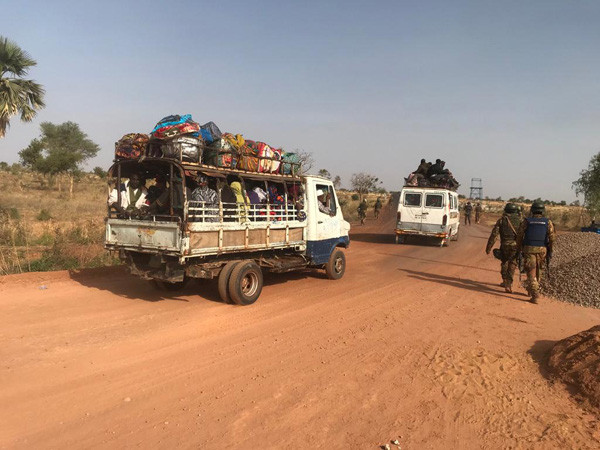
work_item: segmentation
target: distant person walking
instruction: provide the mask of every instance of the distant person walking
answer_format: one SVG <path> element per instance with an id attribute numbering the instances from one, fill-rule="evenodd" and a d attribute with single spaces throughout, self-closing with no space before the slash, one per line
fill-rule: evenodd
<path id="1" fill-rule="evenodd" d="M 465 225 L 471 225 L 471 216 L 473 209 L 473 207 L 470 201 L 468 201 L 464 208 L 465 218 Z"/>
<path id="2" fill-rule="evenodd" d="M 374 213 L 375 219 L 378 219 L 382 205 L 381 197 L 378 197 L 374 206 Z"/>
<path id="3" fill-rule="evenodd" d="M 481 203 L 478 202 L 475 207 L 475 220 L 477 224 L 479 224 L 483 210 Z"/>
<path id="4" fill-rule="evenodd" d="M 367 209 L 367 204 L 366 199 L 363 199 L 360 204 L 359 204 L 357 209 L 359 218 L 360 218 L 361 224 L 362 225 L 364 225 L 366 217 Z"/>
<path id="5" fill-rule="evenodd" d="M 540 283 L 544 276 L 546 266 L 549 262 L 551 258 L 555 239 L 555 233 L 554 226 L 551 220 L 545 217 L 545 207 L 542 202 L 536 201 L 531 206 L 531 216 L 523 220 L 517 232 L 517 250 L 523 252 L 524 264 L 524 268 L 527 274 L 527 289 L 533 304 L 538 302 L 540 287 Z"/>
<path id="6" fill-rule="evenodd" d="M 512 293 L 513 277 L 515 269 L 518 269 L 518 255 L 516 237 L 517 239 L 517 230 L 521 226 L 522 219 L 517 206 L 512 203 L 507 203 L 504 209 L 504 214 L 498 220 L 493 228 L 487 243 L 486 252 L 489 255 L 499 235 L 500 238 L 500 250 L 494 250 L 494 256 L 496 256 L 496 252 L 499 251 L 501 266 L 502 285 L 507 293 Z"/>

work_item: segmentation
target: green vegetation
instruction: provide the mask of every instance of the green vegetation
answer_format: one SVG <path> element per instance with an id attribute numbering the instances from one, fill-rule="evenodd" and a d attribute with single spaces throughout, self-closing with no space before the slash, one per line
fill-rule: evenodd
<path id="1" fill-rule="evenodd" d="M 42 109 L 45 105 L 43 100 L 44 96 L 44 90 L 42 86 L 32 80 L 24 79 L 30 68 L 36 65 L 36 61 L 32 59 L 28 53 L 23 50 L 15 43 L 7 38 L 0 36 L 0 138 L 4 137 L 7 129 L 10 125 L 10 119 L 18 114 L 23 122 L 30 122 L 36 115 L 38 110 Z"/>
<path id="2" fill-rule="evenodd" d="M 42 209 L 36 217 L 37 220 L 40 221 L 47 221 L 52 219 L 52 217 L 50 213 L 47 209 Z"/>
<path id="3" fill-rule="evenodd" d="M 600 152 L 591 158 L 587 169 L 580 172 L 580 178 L 573 183 L 577 195 L 583 194 L 584 199 L 583 203 L 592 217 L 597 217 L 600 213 Z"/>

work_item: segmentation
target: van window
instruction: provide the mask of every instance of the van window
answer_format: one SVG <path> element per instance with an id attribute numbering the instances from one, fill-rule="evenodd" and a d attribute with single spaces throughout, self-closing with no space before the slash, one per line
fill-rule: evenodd
<path id="1" fill-rule="evenodd" d="M 443 196 L 440 194 L 427 194 L 426 197 L 425 206 L 428 207 L 437 208 L 441 208 L 443 204 Z"/>
<path id="2" fill-rule="evenodd" d="M 422 194 L 420 193 L 405 193 L 404 198 L 404 206 L 420 207 L 421 206 L 421 202 Z"/>

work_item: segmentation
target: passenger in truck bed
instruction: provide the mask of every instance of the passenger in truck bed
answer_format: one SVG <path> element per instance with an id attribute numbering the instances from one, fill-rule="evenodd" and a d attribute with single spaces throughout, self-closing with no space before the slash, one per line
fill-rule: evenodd
<path id="1" fill-rule="evenodd" d="M 217 191 L 209 186 L 209 178 L 199 173 L 196 178 L 197 187 L 191 192 L 191 201 L 202 202 L 201 208 L 205 211 L 199 211 L 195 213 L 200 217 L 196 218 L 204 222 L 218 222 L 219 220 L 218 216 L 219 212 L 219 201 Z"/>
<path id="2" fill-rule="evenodd" d="M 160 197 L 167 188 L 166 181 L 167 180 L 166 176 L 162 174 L 158 174 L 155 178 L 155 184 L 147 188 L 148 193 L 146 197 L 147 199 L 147 204 L 150 205 Z"/>
<path id="3" fill-rule="evenodd" d="M 112 190 L 109 196 L 108 203 L 114 209 L 121 215 L 127 217 L 140 211 L 141 208 L 146 205 L 146 199 L 147 191 L 144 185 L 145 183 L 145 177 L 140 173 L 132 173 L 129 180 L 122 183 L 120 187 L 121 195 L 121 201 L 118 205 L 118 196 L 119 194 L 116 188 Z"/>

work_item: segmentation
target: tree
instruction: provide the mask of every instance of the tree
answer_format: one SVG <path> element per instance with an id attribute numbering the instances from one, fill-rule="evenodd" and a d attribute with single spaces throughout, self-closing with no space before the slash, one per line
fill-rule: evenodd
<path id="1" fill-rule="evenodd" d="M 370 192 L 376 191 L 381 183 L 378 178 L 372 175 L 361 172 L 362 173 L 353 174 L 350 182 L 353 190 L 358 192 L 362 201 L 362 196 Z"/>
<path id="2" fill-rule="evenodd" d="M 327 179 L 331 180 L 331 174 L 328 170 L 324 169 L 320 169 L 318 172 L 318 175 Z"/>
<path id="3" fill-rule="evenodd" d="M 78 124 L 69 121 L 59 125 L 44 121 L 40 126 L 41 130 L 41 136 L 31 141 L 30 145 L 18 153 L 23 165 L 43 174 L 53 176 L 67 173 L 70 183 L 70 195 L 72 196 L 74 178 L 80 170 L 80 165 L 86 160 L 95 156 L 99 150 L 99 146 L 88 138 L 87 134 L 81 131 Z"/>
<path id="4" fill-rule="evenodd" d="M 573 183 L 577 197 L 578 196 L 583 193 L 583 205 L 588 209 L 590 216 L 595 217 L 600 213 L 600 152 L 591 158 L 587 170 L 582 170 L 580 173 L 580 178 Z"/>
<path id="5" fill-rule="evenodd" d="M 301 150 L 296 150 L 295 153 L 297 154 L 300 165 L 300 174 L 305 174 L 309 172 L 312 168 L 314 164 L 314 159 L 312 153 Z"/>
<path id="6" fill-rule="evenodd" d="M 338 175 L 336 175 L 333 180 L 334 189 L 339 190 L 341 186 L 341 177 Z"/>
<path id="7" fill-rule="evenodd" d="M 0 36 L 0 138 L 4 137 L 7 129 L 10 124 L 10 118 L 16 115 L 20 115 L 20 119 L 24 122 L 30 122 L 36 115 L 38 110 L 42 109 L 45 105 L 43 100 L 45 91 L 41 85 L 31 80 L 22 79 L 27 75 L 30 68 L 38 64 L 30 56 L 15 43 L 7 38 Z"/>

